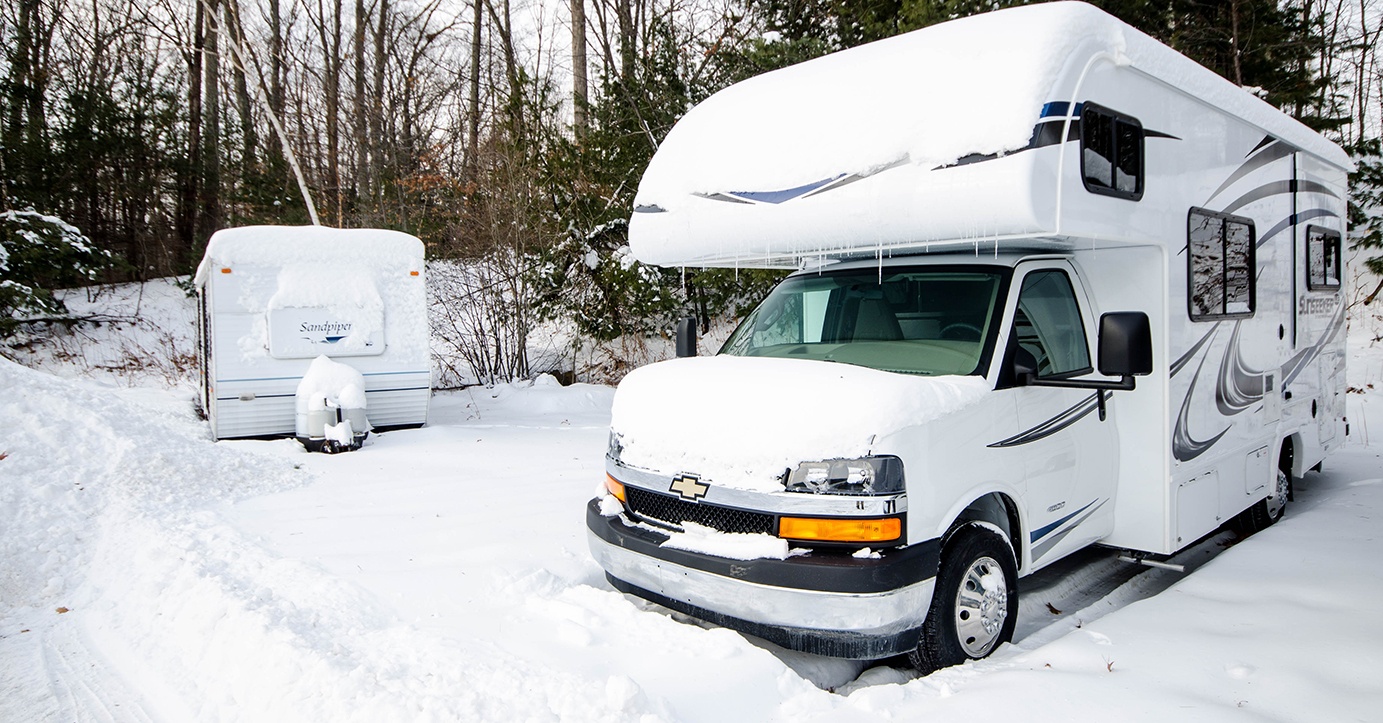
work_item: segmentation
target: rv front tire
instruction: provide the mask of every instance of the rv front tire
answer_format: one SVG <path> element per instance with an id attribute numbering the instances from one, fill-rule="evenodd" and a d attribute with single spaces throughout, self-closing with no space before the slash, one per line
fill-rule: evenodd
<path id="1" fill-rule="evenodd" d="M 1017 572 L 1013 549 L 1004 536 L 987 525 L 970 523 L 953 532 L 946 544 L 930 608 L 918 648 L 909 654 L 910 662 L 924 675 L 942 668 L 985 657 L 1000 645 L 1012 639 L 1018 613 Z"/>

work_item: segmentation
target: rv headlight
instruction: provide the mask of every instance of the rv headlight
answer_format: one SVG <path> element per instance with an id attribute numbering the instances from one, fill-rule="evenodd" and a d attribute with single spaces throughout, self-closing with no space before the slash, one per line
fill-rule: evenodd
<path id="1" fill-rule="evenodd" d="M 904 475 L 902 460 L 894 456 L 873 456 L 857 459 L 840 459 L 801 463 L 787 474 L 785 484 L 787 491 L 820 494 L 853 495 L 873 496 L 900 493 L 904 491 Z"/>
<path id="2" fill-rule="evenodd" d="M 621 437 L 611 429 L 608 440 L 607 453 L 607 457 L 614 461 L 619 462 L 622 450 Z"/>

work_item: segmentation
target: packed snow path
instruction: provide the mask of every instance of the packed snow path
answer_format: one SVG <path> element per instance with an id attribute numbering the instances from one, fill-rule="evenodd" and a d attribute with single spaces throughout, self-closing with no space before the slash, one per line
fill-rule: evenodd
<path id="1" fill-rule="evenodd" d="M 904 671 L 768 651 L 727 630 L 702 627 L 611 591 L 586 551 L 582 509 L 601 477 L 611 390 L 544 383 L 438 395 L 429 428 L 375 435 L 360 453 L 309 456 L 290 441 L 209 443 L 185 396 L 109 389 L 66 381 L 0 361 L 0 561 L 0 721 L 357 720 L 846 720 L 891 716 L 898 719 L 1041 720 L 1368 720 L 1383 708 L 1383 621 L 1374 610 L 1381 595 L 1383 470 L 1376 448 L 1356 446 L 1330 459 L 1324 473 L 1307 475 L 1284 522 L 1225 551 L 1187 577 L 1129 568 L 1098 552 L 1074 561 L 1065 575 L 1045 574 L 1026 580 L 1019 641 L 984 661 L 914 680 Z M 1377 393 L 1350 396 L 1357 433 L 1383 429 Z M 1198 565 L 1230 540 L 1224 534 L 1181 556 Z"/>

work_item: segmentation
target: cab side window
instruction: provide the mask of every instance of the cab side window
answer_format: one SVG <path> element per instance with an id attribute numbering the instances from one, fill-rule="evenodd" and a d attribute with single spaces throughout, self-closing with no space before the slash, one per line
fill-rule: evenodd
<path id="1" fill-rule="evenodd" d="M 1029 355 L 1038 377 L 1076 376 L 1091 372 L 1090 359 L 1081 316 L 1072 285 L 1065 272 L 1056 269 L 1032 272 L 1025 277 L 1020 290 L 1014 324 L 1013 335 L 1020 355 Z"/>

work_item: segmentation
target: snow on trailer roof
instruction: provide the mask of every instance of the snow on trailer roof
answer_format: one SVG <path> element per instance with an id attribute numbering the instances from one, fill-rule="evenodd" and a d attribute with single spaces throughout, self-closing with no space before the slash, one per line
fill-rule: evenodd
<path id="1" fill-rule="evenodd" d="M 1008 9 L 951 21 L 836 53 L 758 76 L 724 89 L 688 112 L 668 135 L 649 164 L 636 196 L 630 243 L 636 257 L 648 263 L 697 265 L 699 259 L 724 264 L 773 265 L 816 254 L 799 248 L 786 252 L 758 226 L 794 224 L 807 236 L 818 229 L 772 206 L 787 198 L 803 198 L 901 167 L 917 172 L 949 165 L 969 155 L 1000 155 L 1026 147 L 1046 104 L 1069 102 L 1089 61 L 1102 55 L 1154 77 L 1334 165 L 1349 169 L 1350 159 L 1339 147 L 1233 84 L 1105 12 L 1083 2 L 1055 2 Z M 837 227 L 820 233 L 823 249 L 867 251 L 871 243 L 917 229 L 884 216 L 901 212 L 879 199 L 863 199 L 853 213 L 861 239 L 839 240 Z M 705 199 L 756 205 L 757 226 L 745 229 L 727 213 L 724 219 L 675 219 L 679 210 L 706 208 Z M 917 173 L 893 174 L 901 185 L 917 181 Z M 996 234 L 977 227 L 973 235 L 993 239 Z"/>
<path id="2" fill-rule="evenodd" d="M 408 233 L 379 229 L 342 229 L 320 226 L 277 226 L 263 225 L 222 229 L 212 235 L 195 277 L 195 284 L 199 287 L 205 284 L 213 267 L 219 264 L 228 266 L 247 263 L 270 266 L 318 262 L 327 258 L 355 262 L 374 267 L 383 262 L 398 263 L 399 259 L 424 260 L 424 247 L 420 240 Z"/>

